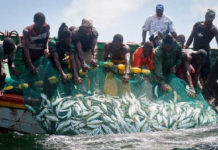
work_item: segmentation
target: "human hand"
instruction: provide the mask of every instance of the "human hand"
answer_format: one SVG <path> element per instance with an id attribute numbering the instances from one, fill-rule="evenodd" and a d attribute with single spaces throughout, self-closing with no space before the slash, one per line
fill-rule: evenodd
<path id="1" fill-rule="evenodd" d="M 48 58 L 50 55 L 50 53 L 48 49 L 45 49 L 44 52 L 45 57 Z"/>
<path id="2" fill-rule="evenodd" d="M 187 86 L 186 88 L 187 92 L 187 95 L 191 98 L 192 98 L 196 97 L 196 93 L 194 88 L 192 87 Z"/>
<path id="3" fill-rule="evenodd" d="M 91 60 L 91 64 L 94 68 L 95 67 L 97 66 L 97 59 L 93 59 Z"/>
<path id="4" fill-rule="evenodd" d="M 200 82 L 201 81 L 197 82 L 197 86 L 201 91 L 203 88 L 203 87 Z"/>
<path id="5" fill-rule="evenodd" d="M 161 86 L 162 91 L 166 92 L 170 90 L 168 86 L 164 83 L 162 81 Z"/>
<path id="6" fill-rule="evenodd" d="M 82 67 L 82 71 L 85 72 L 89 70 L 90 68 L 85 62 Z"/>
<path id="7" fill-rule="evenodd" d="M 83 79 L 79 77 L 75 77 L 74 80 L 75 84 L 81 84 L 83 80 L 81 80 Z"/>
<path id="8" fill-rule="evenodd" d="M 125 74 L 123 78 L 123 82 L 127 82 L 126 83 L 129 81 L 130 77 L 128 74 Z"/>
<path id="9" fill-rule="evenodd" d="M 68 80 L 69 81 L 67 74 L 63 73 L 61 76 L 62 78 L 62 80 L 65 84 Z"/>
<path id="10" fill-rule="evenodd" d="M 38 71 L 36 67 L 34 66 L 33 65 L 30 69 L 31 73 L 36 74 Z"/>

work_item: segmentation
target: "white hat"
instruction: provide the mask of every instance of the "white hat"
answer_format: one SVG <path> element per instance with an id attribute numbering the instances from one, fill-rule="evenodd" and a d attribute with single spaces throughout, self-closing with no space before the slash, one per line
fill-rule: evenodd
<path id="1" fill-rule="evenodd" d="M 93 27 L 93 21 L 89 19 L 84 18 L 83 17 L 81 26 L 88 27 Z"/>

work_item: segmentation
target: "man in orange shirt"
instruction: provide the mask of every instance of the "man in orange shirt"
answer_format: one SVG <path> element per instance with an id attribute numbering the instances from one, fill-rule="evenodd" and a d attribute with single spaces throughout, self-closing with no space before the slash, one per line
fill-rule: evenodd
<path id="1" fill-rule="evenodd" d="M 145 67 L 151 70 L 154 70 L 153 59 L 154 54 L 153 43 L 149 41 L 147 43 L 146 41 L 143 47 L 139 47 L 133 54 L 133 67 L 143 67 L 143 68 Z"/>

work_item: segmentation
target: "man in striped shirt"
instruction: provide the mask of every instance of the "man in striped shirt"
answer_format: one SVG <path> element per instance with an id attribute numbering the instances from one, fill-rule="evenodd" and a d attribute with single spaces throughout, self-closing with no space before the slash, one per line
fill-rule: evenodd
<path id="1" fill-rule="evenodd" d="M 49 57 L 48 42 L 50 26 L 45 22 L 45 16 L 43 13 L 39 12 L 34 15 L 34 24 L 27 27 L 23 30 L 23 39 L 24 57 L 25 61 L 27 66 L 33 74 L 36 74 L 38 72 L 36 67 L 33 64 L 34 61 L 38 60 L 41 56 L 45 55 L 45 57 Z"/>

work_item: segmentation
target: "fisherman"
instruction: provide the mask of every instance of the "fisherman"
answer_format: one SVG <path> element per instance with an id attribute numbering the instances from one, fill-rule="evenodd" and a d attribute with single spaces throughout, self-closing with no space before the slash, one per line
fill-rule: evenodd
<path id="1" fill-rule="evenodd" d="M 154 70 L 153 58 L 154 56 L 154 51 L 153 47 L 154 47 L 152 42 L 148 41 L 146 42 L 145 43 L 143 47 L 139 47 L 133 54 L 133 67 L 139 67 L 141 68 L 146 67 L 151 70 Z"/>
<path id="2" fill-rule="evenodd" d="M 94 67 L 98 66 L 97 65 L 97 58 L 98 50 L 96 46 L 97 46 L 97 43 L 98 33 L 94 26 L 93 28 L 93 24 L 92 20 L 89 20 L 84 18 L 80 27 L 76 29 L 71 29 L 73 32 L 72 41 L 75 43 L 79 61 L 81 66 L 84 72 L 85 71 L 89 69 L 89 68 L 87 64 L 91 64 Z"/>
<path id="3" fill-rule="evenodd" d="M 182 63 L 178 69 L 176 74 L 177 76 L 178 77 L 184 80 L 188 83 L 189 86 L 187 91 L 188 97 L 189 95 L 192 99 L 193 98 L 196 96 L 196 92 L 194 88 L 198 88 L 202 89 L 202 86 L 200 82 L 200 73 L 202 66 L 203 66 L 207 56 L 207 52 L 206 51 L 202 49 L 198 51 L 194 51 L 190 49 L 184 49 L 182 59 L 183 59 Z"/>
<path id="4" fill-rule="evenodd" d="M 154 56 L 154 66 L 155 70 L 154 72 L 157 79 L 161 84 L 161 88 L 163 91 L 167 91 L 170 90 L 168 86 L 165 84 L 164 80 L 164 76 L 168 75 L 170 73 L 176 73 L 176 68 L 178 68 L 182 61 L 182 48 L 179 43 L 176 42 L 172 35 L 165 35 L 160 45 L 155 49 Z"/>
<path id="5" fill-rule="evenodd" d="M 179 34 L 176 39 L 177 41 L 182 47 L 182 48 L 186 47 L 184 45 L 186 41 L 185 36 L 183 34 Z"/>
<path id="6" fill-rule="evenodd" d="M 128 81 L 130 77 L 129 75 L 130 71 L 130 50 L 129 46 L 123 43 L 123 36 L 121 34 L 117 34 L 113 36 L 113 41 L 105 45 L 104 50 L 104 56 L 103 60 L 106 61 L 109 59 L 110 59 L 110 61 L 117 65 L 120 64 L 125 64 L 125 72 L 123 80 L 124 82 L 128 82 Z"/>
<path id="7" fill-rule="evenodd" d="M 151 37 L 154 33 L 159 31 L 160 32 L 163 34 L 168 31 L 169 32 L 176 38 L 176 33 L 174 29 L 172 20 L 167 16 L 164 13 L 163 15 L 164 10 L 164 6 L 162 4 L 158 4 L 156 7 L 156 14 L 155 14 L 151 16 L 146 19 L 145 23 L 142 28 L 143 29 L 142 36 L 142 46 L 145 42 L 146 40 L 146 35 L 148 30 Z"/>
<path id="8" fill-rule="evenodd" d="M 27 67 L 30 69 L 31 73 L 36 74 L 38 71 L 36 67 L 32 64 L 42 56 L 48 57 L 49 56 L 48 43 L 49 34 L 50 26 L 46 23 L 45 22 L 46 19 L 44 14 L 40 12 L 39 12 L 34 15 L 34 24 L 27 27 L 23 30 L 23 41 L 24 53 L 24 57 Z"/>
<path id="9" fill-rule="evenodd" d="M 201 76 L 204 81 L 206 81 L 208 75 L 210 70 L 210 43 L 215 36 L 216 38 L 217 44 L 218 42 L 218 31 L 214 24 L 213 25 L 213 21 L 215 18 L 215 11 L 211 9 L 208 9 L 205 16 L 205 21 L 197 22 L 194 26 L 190 36 L 189 37 L 185 47 L 187 49 L 191 44 L 194 39 L 193 45 L 193 49 L 195 50 L 204 49 L 207 51 L 207 58 L 201 72 Z"/>
<path id="10" fill-rule="evenodd" d="M 0 74 L 0 95 L 2 94 L 3 90 L 2 90 L 4 86 L 6 75 L 4 67 L 3 60 L 7 59 L 8 67 L 13 71 L 11 72 L 18 76 L 19 72 L 15 70 L 14 65 L 14 61 L 16 53 L 16 46 L 14 42 L 11 38 L 5 38 L 4 41 L 0 41 L 0 69 L 1 67 Z"/>
<path id="11" fill-rule="evenodd" d="M 77 85 L 78 84 L 82 82 L 82 80 L 78 75 L 77 67 L 75 61 L 75 48 L 71 41 L 71 32 L 68 28 L 65 23 L 62 23 L 62 24 L 59 29 L 58 34 L 58 39 L 52 39 L 49 43 L 49 49 L 54 63 L 56 67 L 62 78 L 63 82 L 67 82 L 69 79 L 67 75 L 64 71 L 65 67 L 66 69 L 68 65 L 66 61 L 65 61 L 66 56 L 69 56 L 71 68 L 67 68 L 73 71 L 74 77 L 74 81 Z"/>
<path id="12" fill-rule="evenodd" d="M 217 106 L 218 104 L 218 57 L 216 57 L 216 60 L 215 60 L 213 65 L 212 66 L 211 70 L 208 76 L 208 78 L 203 88 L 202 92 L 206 100 L 212 105 L 213 105 Z"/>

